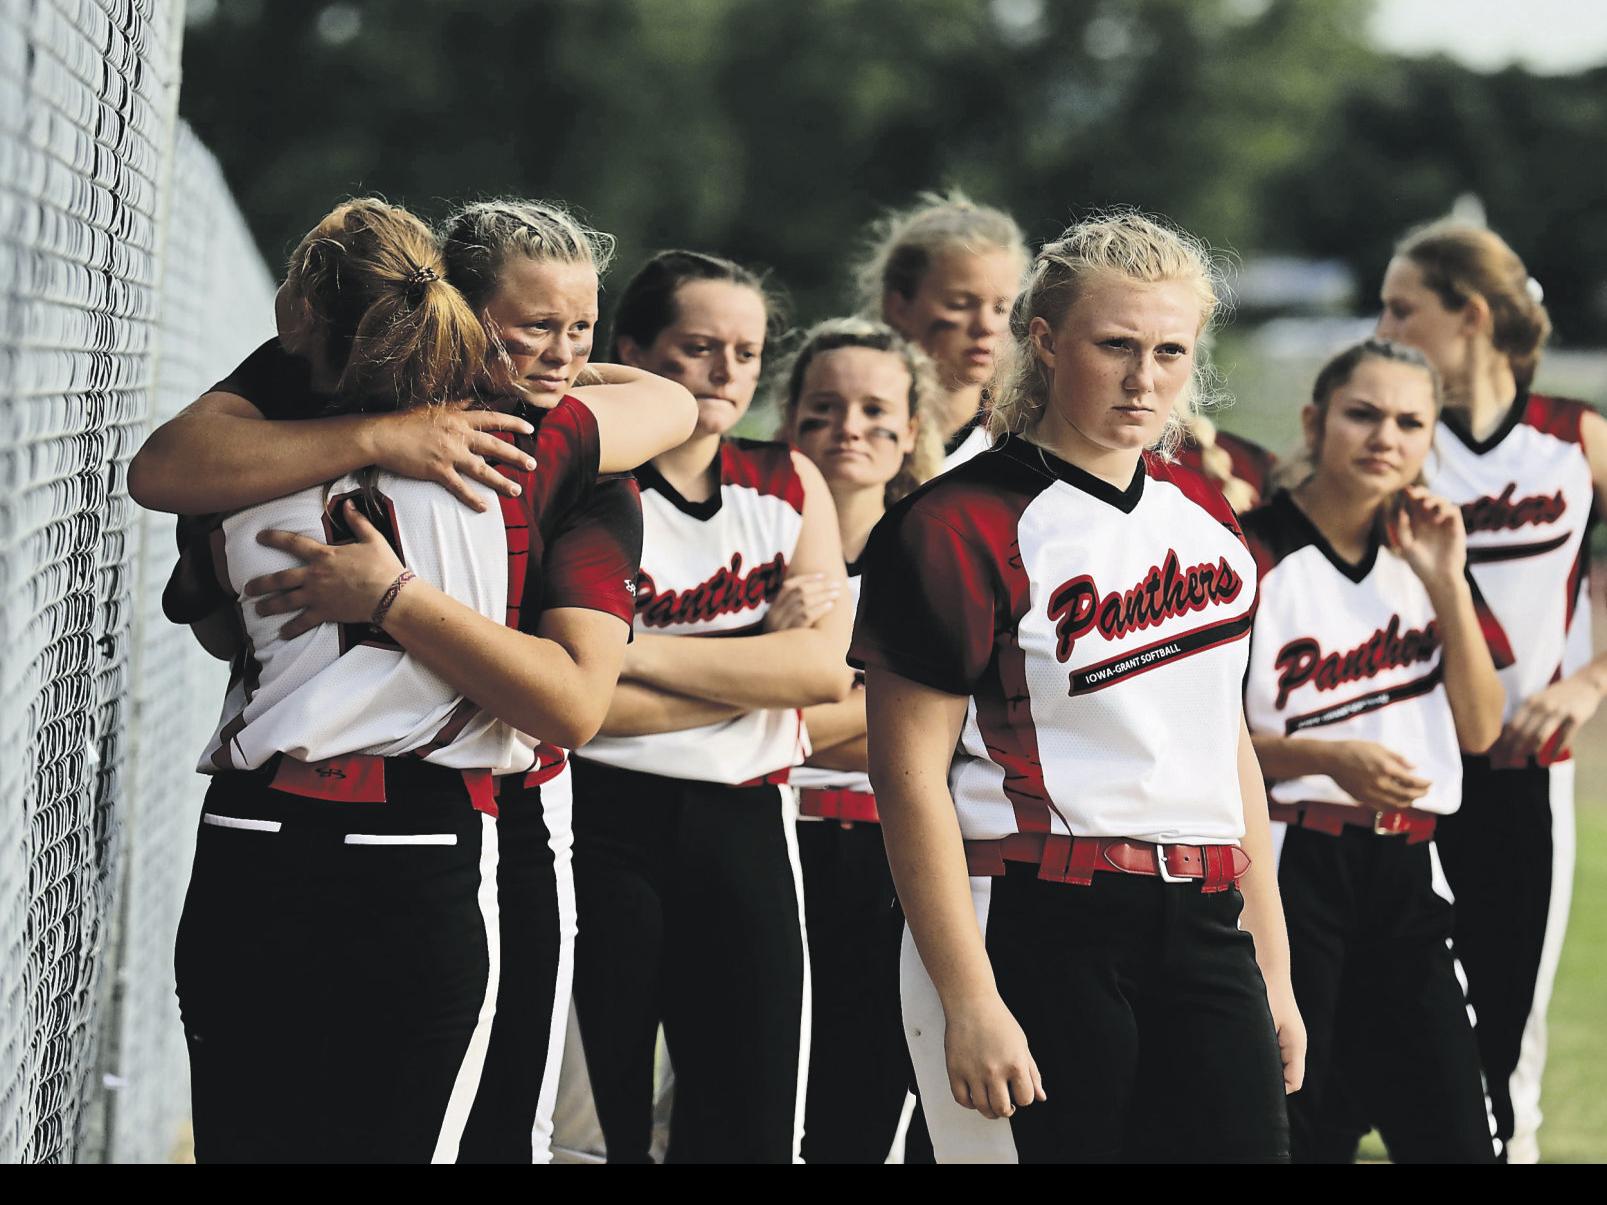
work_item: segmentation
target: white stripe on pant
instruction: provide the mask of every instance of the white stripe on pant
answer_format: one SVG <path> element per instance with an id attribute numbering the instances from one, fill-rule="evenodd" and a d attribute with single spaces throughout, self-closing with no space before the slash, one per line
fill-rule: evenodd
<path id="1" fill-rule="evenodd" d="M 497 888 L 498 851 L 496 819 L 481 814 L 480 884 L 477 898 L 483 922 L 488 955 L 488 970 L 485 996 L 449 1100 L 432 1159 L 433 1163 L 452 1163 L 456 1161 L 459 1143 L 479 1086 L 496 1010 L 496 1002 L 501 970 L 500 924 Z"/>

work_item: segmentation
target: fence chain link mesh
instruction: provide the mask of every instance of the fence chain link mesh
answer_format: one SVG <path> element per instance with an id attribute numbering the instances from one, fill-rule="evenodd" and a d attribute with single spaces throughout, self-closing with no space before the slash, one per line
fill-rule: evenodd
<path id="1" fill-rule="evenodd" d="M 172 992 L 172 941 L 182 900 L 202 783 L 191 770 L 220 698 L 222 671 L 160 616 L 159 594 L 173 555 L 171 519 L 141 512 L 127 496 L 126 467 L 147 431 L 195 397 L 270 329 L 271 282 L 212 158 L 176 119 L 182 5 L 164 0 L 0 0 L 0 1162 L 167 1158 L 188 1104 L 183 1047 Z"/>

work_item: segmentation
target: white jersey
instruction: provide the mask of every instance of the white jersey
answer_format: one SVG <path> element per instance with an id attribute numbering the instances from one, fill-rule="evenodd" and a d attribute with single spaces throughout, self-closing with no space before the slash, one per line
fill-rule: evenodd
<path id="1" fill-rule="evenodd" d="M 992 439 L 987 430 L 985 413 L 980 411 L 945 444 L 945 456 L 938 471 L 946 472 L 970 460 L 992 446 Z"/>
<path id="2" fill-rule="evenodd" d="M 862 794 L 872 793 L 869 775 L 863 772 L 836 770 L 818 767 L 801 765 L 792 770 L 789 782 L 800 789 L 843 791 L 849 791 Z M 860 596 L 862 579 L 859 562 L 847 566 L 850 605 L 857 611 Z"/>
<path id="3" fill-rule="evenodd" d="M 984 841 L 1018 832 L 1120 837 L 1172 843 L 1222 844 L 1238 841 L 1245 831 L 1237 761 L 1250 614 L 1256 593 L 1254 561 L 1220 492 L 1195 473 L 1145 454 L 1125 490 L 1111 485 L 1015 437 L 929 483 L 895 506 L 874 532 L 863 558 L 864 587 L 850 659 L 967 699 L 966 715 L 948 779 L 965 839 Z"/>
<path id="4" fill-rule="evenodd" d="M 1245 690 L 1245 713 L 1252 732 L 1322 741 L 1363 740 L 1380 744 L 1406 757 L 1432 786 L 1413 808 L 1442 815 L 1456 811 L 1461 801 L 1462 772 L 1460 748 L 1443 676 L 1443 651 L 1438 620 L 1426 590 L 1411 568 L 1375 534 L 1364 559 L 1356 566 L 1343 561 L 1286 491 L 1277 494 L 1267 503 L 1243 515 L 1242 525 L 1261 572 Z M 1357 803 L 1330 776 L 1310 775 L 1271 783 L 1268 797 L 1276 803 Z"/>
<path id="5" fill-rule="evenodd" d="M 784 582 L 802 527 L 803 487 L 786 445 L 728 438 L 719 446 L 719 489 L 705 502 L 688 502 L 649 464 L 637 470 L 643 513 L 643 557 L 638 579 L 634 632 L 651 635 L 721 637 L 756 635 Z M 802 762 L 809 750 L 799 709 L 764 709 L 706 726 L 677 732 L 628 737 L 599 736 L 579 751 L 582 758 L 617 767 L 674 778 L 738 785 L 773 778 Z"/>
<path id="6" fill-rule="evenodd" d="M 1590 656 L 1587 558 L 1587 532 L 1596 498 L 1581 436 L 1581 421 L 1590 408 L 1579 402 L 1531 395 L 1516 401 L 1503 424 L 1483 441 L 1475 440 L 1453 414 L 1443 417 L 1425 474 L 1430 489 L 1461 507 L 1467 532 L 1471 573 L 1497 623 L 1485 626 L 1494 653 L 1510 650 L 1510 666 L 1501 672 L 1508 720 L 1522 703 L 1557 679 L 1579 668 Z"/>
<path id="7" fill-rule="evenodd" d="M 536 742 L 485 714 L 381 631 L 365 623 L 322 625 L 287 641 L 278 636 L 287 615 L 260 616 L 249 598 L 238 607 L 246 638 L 244 670 L 231 687 L 219 725 L 198 768 L 205 773 L 259 768 L 278 752 L 309 762 L 356 754 L 391 756 L 412 753 L 446 767 L 508 773 L 534 765 Z M 438 485 L 379 473 L 374 484 L 380 513 L 368 513 L 410 568 L 456 600 L 501 624 L 508 607 L 509 559 L 503 512 L 489 487 L 471 483 L 489 505 L 477 513 Z M 317 486 L 236 512 L 223 520 L 214 559 L 223 586 L 238 598 L 245 583 L 256 577 L 301 565 L 292 555 L 257 543 L 260 531 L 285 530 L 327 543 L 343 538 L 342 501 L 362 495 L 358 478 L 349 475 L 327 486 Z"/>

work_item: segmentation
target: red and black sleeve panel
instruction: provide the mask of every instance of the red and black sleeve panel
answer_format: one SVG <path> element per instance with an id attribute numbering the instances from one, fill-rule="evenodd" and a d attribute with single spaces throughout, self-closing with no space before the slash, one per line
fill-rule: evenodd
<path id="1" fill-rule="evenodd" d="M 568 607 L 596 610 L 619 617 L 629 626 L 633 619 L 643 534 L 643 524 L 639 490 L 633 477 L 623 473 L 599 478 L 585 503 L 570 514 L 545 547 L 542 611 Z"/>
<path id="2" fill-rule="evenodd" d="M 781 498 L 801 514 L 804 506 L 803 485 L 795 465 L 790 447 L 782 443 L 733 438 L 723 441 L 721 447 L 721 484 L 751 488 L 758 493 Z"/>
<path id="3" fill-rule="evenodd" d="M 997 633 L 1014 631 L 1027 604 L 1024 589 L 1012 589 L 1010 582 L 1026 580 L 1019 570 L 1018 526 L 1021 514 L 1047 483 L 1042 477 L 1023 482 L 1011 458 L 983 455 L 939 478 L 898 503 L 877 525 L 860 560 L 863 586 L 848 661 L 857 668 L 879 667 L 949 694 L 971 695 L 993 659 Z"/>
<path id="4" fill-rule="evenodd" d="M 1522 423 L 1564 441 L 1582 445 L 1582 424 L 1585 415 L 1594 409 L 1586 403 L 1575 400 L 1531 394 L 1524 405 Z"/>
<path id="5" fill-rule="evenodd" d="M 529 473 L 500 466 L 504 474 L 521 483 L 523 508 L 531 525 L 551 531 L 567 512 L 583 503 L 597 477 L 600 457 L 600 439 L 596 420 L 590 409 L 573 397 L 566 397 L 556 406 L 546 411 L 528 410 L 521 414 L 536 428 L 530 435 L 517 435 L 513 442 L 535 460 L 536 468 Z"/>
<path id="6" fill-rule="evenodd" d="M 546 554 L 551 540 L 586 505 L 596 484 L 599 459 L 598 429 L 591 411 L 574 398 L 567 397 L 550 410 L 520 412 L 536 428 L 530 435 L 502 435 L 535 459 L 536 467 L 530 471 L 499 463 L 498 471 L 521 486 L 519 498 L 499 497 L 504 518 L 508 553 L 508 602 L 506 625 L 534 633 L 539 622 L 540 608 L 526 608 L 526 599 L 545 599 Z"/>
<path id="7" fill-rule="evenodd" d="M 1144 461 L 1147 475 L 1154 480 L 1166 481 L 1174 485 L 1187 497 L 1220 522 L 1242 542 L 1244 538 L 1237 517 L 1219 488 L 1202 472 L 1177 463 L 1168 463 L 1155 454 L 1145 452 Z"/>

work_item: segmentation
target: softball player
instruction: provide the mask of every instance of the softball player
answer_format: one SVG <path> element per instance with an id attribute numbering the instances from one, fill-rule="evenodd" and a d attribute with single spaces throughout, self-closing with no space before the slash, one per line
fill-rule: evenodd
<path id="1" fill-rule="evenodd" d="M 1275 835 L 1296 999 L 1310 1035 L 1305 1084 L 1290 1102 L 1293 1155 L 1298 1163 L 1346 1159 L 1354 1150 L 1344 1114 L 1352 1101 L 1375 1120 L 1394 1162 L 1489 1163 L 1495 1150 L 1474 1031 L 1452 944 L 1452 903 L 1433 841 L 1435 829 L 1461 803 L 1461 750 L 1482 753 L 1498 736 L 1504 698 L 1466 573 L 1466 540 L 1457 508 L 1413 485 L 1430 453 L 1439 408 L 1437 379 L 1419 352 L 1372 339 L 1338 354 L 1319 374 L 1304 419 L 1312 466 L 1299 484 L 1242 517 L 1261 576 L 1245 692 L 1247 719 L 1269 788 L 1272 818 L 1288 825 Z"/>
<path id="2" fill-rule="evenodd" d="M 1511 248 L 1489 230 L 1448 223 L 1420 230 L 1401 243 L 1384 279 L 1379 334 L 1421 347 L 1443 378 L 1448 400 L 1426 477 L 1429 488 L 1462 508 L 1472 575 L 1495 617 L 1488 630 L 1493 648 L 1513 655 L 1500 677 L 1506 692 L 1505 727 L 1490 754 L 1465 761 L 1462 808 L 1439 825 L 1436 840 L 1456 902 L 1456 940 L 1478 1020 L 1478 1037 L 1506 1158 L 1512 1162 L 1537 1161 L 1546 1014 L 1567 920 L 1574 856 L 1572 739 L 1607 691 L 1607 657 L 1591 658 L 1586 552 L 1589 525 L 1607 484 L 1607 421 L 1582 403 L 1540 395 L 1530 388 L 1551 325 L 1536 286 Z"/>
<path id="3" fill-rule="evenodd" d="M 857 687 L 846 701 L 807 708 L 803 715 L 814 753 L 791 777 L 800 792 L 798 838 L 803 875 L 812 991 L 812 1030 L 803 1152 L 805 1163 L 884 1163 L 897 1137 L 911 1077 L 898 1023 L 897 948 L 901 926 L 867 773 L 863 690 Z M 819 324 L 806 334 L 786 374 L 781 433 L 819 468 L 834 501 L 848 566 L 847 596 L 822 581 L 799 581 L 784 588 L 766 619 L 771 629 L 811 625 L 830 605 L 857 606 L 860 553 L 885 508 L 935 473 L 941 455 L 940 438 L 929 418 L 939 394 L 927 357 L 887 326 L 862 319 L 838 319 Z"/>
<path id="4" fill-rule="evenodd" d="M 807 976 L 791 793 L 779 785 L 808 751 L 798 709 L 843 698 L 852 682 L 843 658 L 851 617 L 847 607 L 830 608 L 812 626 L 764 633 L 764 617 L 789 579 L 816 574 L 838 583 L 844 574 L 831 497 L 813 464 L 785 447 L 724 438 L 754 396 L 766 337 L 768 308 L 756 276 L 713 256 L 674 251 L 655 256 L 630 282 L 619 302 L 615 340 L 619 358 L 684 383 L 699 400 L 699 425 L 690 440 L 641 469 L 645 555 L 637 590 L 635 639 L 602 736 L 575 758 L 576 870 L 580 917 L 575 999 L 589 1077 L 611 1162 L 644 1162 L 648 1151 L 655 1033 L 661 1020 L 677 1077 L 668 1156 L 671 1161 L 791 1161 L 797 1155 L 808 1053 Z"/>
<path id="5" fill-rule="evenodd" d="M 1213 265 L 1193 240 L 1133 213 L 1084 222 L 1041 250 L 1011 316 L 1012 356 L 989 422 L 1000 443 L 904 499 L 875 530 L 864 556 L 864 587 L 851 658 L 866 666 L 871 775 L 908 927 L 902 974 L 904 1025 L 939 1161 L 1282 1160 L 1289 1156 L 1284 1091 L 1299 1087 L 1304 1039 L 1288 978 L 1287 953 L 1260 779 L 1239 704 L 1256 570 L 1225 501 L 1198 474 L 1168 466 L 1149 446 L 1176 438 L 1177 412 L 1188 405 L 1198 339 L 1217 305 Z"/>
<path id="6" fill-rule="evenodd" d="M 944 472 L 988 447 L 985 417 L 985 394 L 1006 329 L 1010 306 L 1019 288 L 1028 253 L 1022 232 L 1008 213 L 974 203 L 956 189 L 946 194 L 924 193 L 910 209 L 889 214 L 873 225 L 866 254 L 853 272 L 862 315 L 881 319 L 923 349 L 935 364 L 943 395 L 937 421 L 945 442 Z"/>
<path id="7" fill-rule="evenodd" d="M 574 910 L 568 875 L 568 785 L 562 748 L 540 745 L 521 772 L 500 781 L 504 812 L 497 880 L 503 945 L 531 955 L 504 965 L 489 1047 L 492 1057 L 458 1154 L 462 1159 L 516 1161 L 544 1158 L 568 986 Z M 649 439 L 679 412 L 690 422 L 692 401 L 681 389 L 628 370 L 608 370 L 627 384 L 584 389 L 589 405 L 567 400 L 551 411 L 529 410 L 527 451 L 511 452 L 527 463 L 539 456 L 544 471 L 508 483 L 521 499 L 503 498 L 510 602 L 495 613 L 530 632 L 556 633 L 578 659 L 596 645 L 585 613 L 598 610 L 628 620 L 640 534 L 639 508 L 632 482 L 592 478 L 601 453 L 594 411 L 618 428 L 618 395 L 640 394 L 671 416 L 647 414 L 639 432 L 606 441 L 612 455 L 628 455 L 633 440 Z M 588 331 L 595 318 L 595 267 L 607 250 L 559 210 L 532 202 L 472 206 L 453 221 L 452 258 L 478 257 L 464 273 L 493 306 L 541 309 L 540 321 L 501 329 L 524 379 L 583 368 L 588 338 L 576 350 L 573 333 Z M 311 394 L 308 365 L 271 342 L 215 391 L 255 414 L 319 414 L 328 400 Z M 541 267 L 550 275 L 591 276 L 590 295 L 566 296 L 541 279 Z M 317 299 L 332 287 L 328 277 L 308 283 L 306 265 L 293 265 L 293 283 Z M 320 427 L 329 438 L 346 419 L 332 418 L 313 423 L 279 423 L 273 431 Z M 169 599 L 194 612 L 197 601 L 170 585 Z M 371 202 L 358 202 L 342 210 L 397 212 Z M 281 321 L 293 316 L 288 285 L 281 297 Z M 292 324 L 285 343 L 306 342 Z M 550 686 L 566 688 L 561 666 Z M 379 418 L 363 418 L 373 427 L 377 447 Z M 475 506 L 487 508 L 483 489 Z"/>
<path id="8" fill-rule="evenodd" d="M 237 611 L 245 641 L 236 679 L 201 769 L 213 774 L 175 961 L 193 1069 L 198 1156 L 208 1159 L 454 1160 L 470 1130 L 505 954 L 498 917 L 495 774 L 532 770 L 540 745 L 514 728 L 583 740 L 573 702 L 486 665 L 505 656 L 502 620 L 520 601 L 502 514 L 481 490 L 480 509 L 466 507 L 435 485 L 374 472 L 309 489 L 226 516 L 215 539 L 219 577 L 232 597 L 269 592 L 275 597 Z M 338 302 L 341 321 L 311 320 L 296 333 L 332 363 L 343 331 L 383 330 L 384 340 L 354 341 L 339 375 L 350 397 L 399 401 L 466 394 L 487 357 L 484 327 L 449 284 L 429 230 L 403 211 L 372 202 L 340 207 L 299 247 L 286 288 L 297 299 Z M 607 690 L 624 645 L 615 619 L 575 617 L 518 646 L 574 691 Z M 572 402 L 540 420 L 540 446 L 574 467 L 526 487 L 523 506 L 589 489 L 597 437 L 589 411 Z M 355 537 L 358 556 L 325 557 L 321 541 Z M 284 570 L 285 553 L 314 558 L 312 568 Z M 529 955 L 515 946 L 505 960 L 516 971 Z M 335 594 L 343 597 L 322 625 L 320 611 Z M 290 624 L 269 617 L 307 606 Z M 616 583 L 612 603 L 618 617 L 626 594 Z"/>

